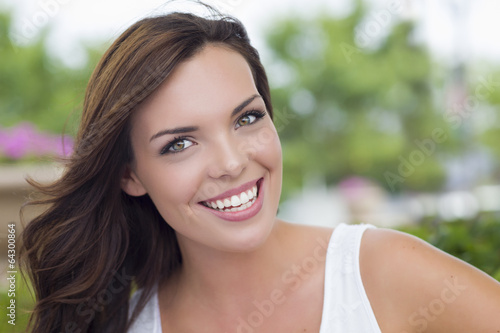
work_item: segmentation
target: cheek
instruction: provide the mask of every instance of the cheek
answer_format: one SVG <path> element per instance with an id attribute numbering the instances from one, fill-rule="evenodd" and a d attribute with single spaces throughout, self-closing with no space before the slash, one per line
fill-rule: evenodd
<path id="1" fill-rule="evenodd" d="M 159 162 L 152 167 L 143 169 L 143 181 L 149 195 L 166 221 L 180 210 L 184 211 L 188 209 L 187 205 L 192 201 L 197 189 L 201 182 L 201 173 L 199 169 L 199 163 L 181 163 L 171 164 Z"/>
<path id="2" fill-rule="evenodd" d="M 258 132 L 254 140 L 253 149 L 254 147 L 254 157 L 260 161 L 271 169 L 277 169 L 281 170 L 282 162 L 282 155 L 281 144 L 278 136 L 276 130 L 272 124 L 271 125 L 264 127 L 260 130 Z"/>

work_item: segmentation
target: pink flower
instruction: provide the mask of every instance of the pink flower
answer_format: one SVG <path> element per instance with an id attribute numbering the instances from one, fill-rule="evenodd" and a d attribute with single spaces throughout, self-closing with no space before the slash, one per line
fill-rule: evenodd
<path id="1" fill-rule="evenodd" d="M 71 154 L 73 149 L 73 139 L 67 135 L 62 136 L 42 132 L 37 130 L 33 124 L 25 122 L 10 128 L 0 128 L 0 154 L 10 159 L 19 160 L 29 156 L 67 156 Z"/>

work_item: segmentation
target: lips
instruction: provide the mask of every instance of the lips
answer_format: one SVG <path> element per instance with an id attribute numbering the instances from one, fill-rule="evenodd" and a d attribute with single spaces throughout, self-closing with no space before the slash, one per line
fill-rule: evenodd
<path id="1" fill-rule="evenodd" d="M 198 202 L 204 207 L 216 215 L 226 220 L 235 221 L 245 220 L 257 214 L 262 206 L 262 199 L 260 189 L 264 178 L 260 178 L 260 179 L 248 182 L 234 189 L 225 192 L 217 196 L 204 201 Z"/>

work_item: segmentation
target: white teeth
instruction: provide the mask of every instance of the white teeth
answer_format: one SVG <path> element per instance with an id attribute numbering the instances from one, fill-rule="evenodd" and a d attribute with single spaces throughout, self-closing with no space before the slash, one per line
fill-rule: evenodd
<path id="1" fill-rule="evenodd" d="M 239 197 L 235 195 L 234 194 L 231 198 L 231 205 L 234 207 L 240 206 L 241 205 L 241 201 Z"/>
<path id="2" fill-rule="evenodd" d="M 256 199 L 257 198 L 254 198 L 245 204 L 240 205 L 236 207 L 233 206 L 220 208 L 219 207 L 217 204 L 215 210 L 224 211 L 228 212 L 226 211 L 232 212 L 241 211 L 246 209 L 250 207 L 255 203 Z M 223 203 L 219 200 L 216 202 L 221 204 Z M 212 206 L 211 202 L 209 205 Z"/>
<path id="3" fill-rule="evenodd" d="M 216 210 L 225 211 L 232 211 L 230 212 L 240 211 L 251 207 L 256 200 L 257 194 L 257 186 L 253 186 L 252 189 L 243 192 L 239 195 L 234 195 L 229 198 L 218 200 L 214 202 L 207 202 L 205 203 L 207 207 L 210 207 Z"/>
<path id="4" fill-rule="evenodd" d="M 246 204 L 249 200 L 249 198 L 245 192 L 243 192 L 242 194 L 241 192 L 240 199 L 242 205 Z"/>
<path id="5" fill-rule="evenodd" d="M 220 200 L 217 200 L 216 203 L 217 208 L 220 209 L 224 209 L 225 207 L 224 203 Z"/>

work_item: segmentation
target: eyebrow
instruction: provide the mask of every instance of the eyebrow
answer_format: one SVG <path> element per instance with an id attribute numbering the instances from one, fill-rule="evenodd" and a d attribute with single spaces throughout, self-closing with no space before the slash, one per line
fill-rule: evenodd
<path id="1" fill-rule="evenodd" d="M 197 131 L 200 128 L 196 126 L 187 126 L 185 127 L 180 127 L 172 129 L 168 129 L 162 130 L 153 135 L 149 140 L 150 142 L 164 135 L 185 133 Z M 250 97 L 234 108 L 231 114 L 231 117 L 233 117 L 239 113 L 255 99 L 258 98 L 262 98 L 262 96 L 258 94 L 255 94 Z"/>
<path id="2" fill-rule="evenodd" d="M 172 134 L 176 134 L 192 132 L 198 130 L 198 127 L 194 126 L 189 126 L 185 127 L 178 127 L 178 128 L 162 130 L 155 134 L 150 138 L 150 142 L 164 135 Z"/>
<path id="3" fill-rule="evenodd" d="M 234 109 L 231 114 L 231 117 L 233 117 L 243 110 L 246 106 L 247 106 L 256 98 L 262 98 L 259 94 L 255 94 L 253 95 L 244 101 L 236 107 Z"/>

